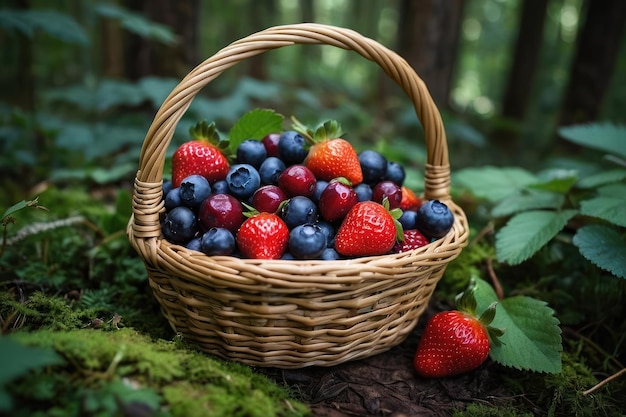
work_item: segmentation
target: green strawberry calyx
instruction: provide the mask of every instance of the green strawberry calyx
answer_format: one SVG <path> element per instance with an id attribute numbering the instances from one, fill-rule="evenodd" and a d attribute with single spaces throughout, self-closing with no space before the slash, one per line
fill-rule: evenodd
<path id="1" fill-rule="evenodd" d="M 189 132 L 191 139 L 206 142 L 218 148 L 226 157 L 229 153 L 229 141 L 226 139 L 221 139 L 218 131 L 217 130 L 215 122 L 208 123 L 204 120 L 203 120 L 190 127 Z"/>
<path id="2" fill-rule="evenodd" d="M 325 141 L 342 137 L 345 133 L 342 128 L 339 122 L 335 120 L 329 120 L 324 122 L 314 129 L 307 126 L 293 116 L 291 117 L 293 129 L 305 137 L 308 144 L 311 145 Z"/>
<path id="3" fill-rule="evenodd" d="M 390 210 L 390 206 L 388 198 L 385 196 L 382 201 L 382 205 L 385 209 L 391 216 L 393 220 L 396 231 L 396 240 L 401 242 L 404 241 L 404 233 L 402 225 L 399 220 L 403 213 L 400 208 L 395 208 Z"/>
<path id="4" fill-rule="evenodd" d="M 467 289 L 455 297 L 455 301 L 457 310 L 472 317 L 477 319 L 486 329 L 490 340 L 493 344 L 498 345 L 502 342 L 498 338 L 503 335 L 505 330 L 503 329 L 491 326 L 496 313 L 497 301 L 492 302 L 478 317 L 477 310 L 477 302 L 474 294 L 477 288 L 473 279 L 472 279 Z"/>

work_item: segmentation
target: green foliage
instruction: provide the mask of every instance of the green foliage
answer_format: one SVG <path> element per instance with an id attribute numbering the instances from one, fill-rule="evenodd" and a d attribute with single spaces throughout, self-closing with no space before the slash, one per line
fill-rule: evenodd
<path id="1" fill-rule="evenodd" d="M 260 140 L 268 134 L 282 131 L 283 116 L 269 109 L 253 109 L 243 115 L 232 127 L 229 132 L 228 136 L 231 152 L 234 152 L 241 142 L 248 139 L 253 139 Z"/>
<path id="2" fill-rule="evenodd" d="M 579 248 L 581 254 L 587 259 L 599 267 L 607 270 L 616 276 L 626 278 L 626 263 L 623 258 L 626 251 L 626 239 L 614 229 L 603 225 L 587 225 L 579 229 L 576 233 L 573 239 L 573 244 Z"/>
<path id="3" fill-rule="evenodd" d="M 14 416 L 38 415 L 36 410 L 45 404 L 50 415 L 77 415 L 106 416 L 128 413 L 135 409 L 161 416 L 193 416 L 198 415 L 233 416 L 301 416 L 307 414 L 306 406 L 290 399 L 286 391 L 245 366 L 214 359 L 178 343 L 151 339 L 131 329 L 109 331 L 81 329 L 65 332 L 40 330 L 34 333 L 16 333 L 11 338 L 13 342 L 47 353 L 34 366 L 48 365 L 44 368 L 25 374 L 33 365 L 17 366 L 19 372 L 7 388 L 15 400 L 12 410 Z M 42 359 L 64 357 L 63 363 Z"/>
<path id="4" fill-rule="evenodd" d="M 177 37 L 168 26 L 153 22 L 139 14 L 131 12 L 117 5 L 103 2 L 99 2 L 93 6 L 96 13 L 102 16 L 110 19 L 119 22 L 121 26 L 130 32 L 142 37 L 155 40 L 167 45 L 171 45 L 177 42 Z"/>
<path id="5" fill-rule="evenodd" d="M 477 279 L 476 284 L 477 288 L 475 293 L 479 311 L 484 311 L 494 302 L 498 302 L 496 314 L 491 326 L 505 330 L 499 338 L 500 342 L 492 344 L 490 356 L 494 361 L 506 366 L 539 372 L 556 373 L 561 372 L 561 359 L 560 354 L 562 350 L 561 333 L 558 320 L 554 316 L 554 311 L 543 302 L 533 298 L 522 296 L 509 297 L 499 300 L 490 285 L 484 281 Z"/>
<path id="6" fill-rule="evenodd" d="M 596 123 L 594 124 L 580 125 L 564 127 L 559 128 L 559 134 L 565 139 L 582 146 L 595 149 L 619 156 L 626 159 L 626 143 L 624 140 L 624 135 L 626 131 L 626 126 L 617 125 L 609 123 Z"/>
<path id="7" fill-rule="evenodd" d="M 28 37 L 33 38 L 37 32 L 41 32 L 67 43 L 81 44 L 84 45 L 89 43 L 89 38 L 81 26 L 70 15 L 53 10 L 6 10 L 0 10 L 0 28 L 10 33 L 19 33 Z"/>

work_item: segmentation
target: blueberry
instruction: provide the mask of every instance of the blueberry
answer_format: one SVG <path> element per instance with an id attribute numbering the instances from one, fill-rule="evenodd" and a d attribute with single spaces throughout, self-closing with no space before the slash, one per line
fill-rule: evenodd
<path id="1" fill-rule="evenodd" d="M 195 237 L 184 245 L 188 249 L 197 251 L 201 252 L 202 251 L 201 246 L 201 237 Z"/>
<path id="2" fill-rule="evenodd" d="M 165 215 L 162 224 L 162 231 L 165 239 L 172 243 L 183 244 L 191 240 L 195 235 L 197 231 L 197 223 L 196 216 L 190 208 L 183 206 L 177 206 Z"/>
<path id="3" fill-rule="evenodd" d="M 176 207 L 183 205 L 180 195 L 180 191 L 179 193 L 180 188 L 176 187 L 169 191 L 165 197 L 164 205 L 166 210 L 169 211 Z"/>
<path id="4" fill-rule="evenodd" d="M 431 239 L 436 239 L 445 236 L 451 228 L 454 222 L 454 216 L 445 204 L 437 200 L 429 200 L 423 204 L 418 211 L 416 224 L 416 228 L 422 232 L 427 237 Z"/>
<path id="5" fill-rule="evenodd" d="M 170 180 L 164 180 L 162 186 L 162 195 L 164 199 L 170 191 L 174 188 L 173 186 L 173 182 Z"/>
<path id="6" fill-rule="evenodd" d="M 278 143 L 278 151 L 280 158 L 284 161 L 287 166 L 302 163 L 309 152 L 306 148 L 306 142 L 304 136 L 295 131 L 285 131 L 280 137 Z"/>
<path id="7" fill-rule="evenodd" d="M 249 164 L 258 169 L 263 161 L 267 158 L 267 152 L 265 147 L 261 141 L 253 139 L 247 139 L 240 143 L 236 152 L 236 162 L 242 164 Z"/>
<path id="8" fill-rule="evenodd" d="M 397 162 L 389 161 L 387 165 L 386 175 L 385 173 L 384 179 L 393 182 L 399 186 L 403 186 L 406 176 L 406 174 L 403 166 Z"/>
<path id="9" fill-rule="evenodd" d="M 285 260 L 294 260 L 296 259 L 293 254 L 292 255 L 289 251 L 285 251 L 281 257 L 280 259 Z"/>
<path id="10" fill-rule="evenodd" d="M 301 224 L 291 230 L 288 243 L 290 253 L 297 259 L 318 259 L 326 247 L 326 236 L 318 226 L 313 224 Z"/>
<path id="11" fill-rule="evenodd" d="M 259 173 L 261 178 L 261 183 L 268 185 L 276 185 L 278 182 L 278 178 L 282 172 L 286 169 L 285 163 L 280 159 L 276 157 L 267 157 L 261 164 L 259 169 Z"/>
<path id="12" fill-rule="evenodd" d="M 363 175 L 363 182 L 370 184 L 378 183 L 384 179 L 387 169 L 387 161 L 385 157 L 379 153 L 373 150 L 363 150 L 358 156 Z"/>
<path id="13" fill-rule="evenodd" d="M 407 210 L 402 212 L 402 216 L 398 219 L 402 226 L 404 230 L 408 230 L 417 228 L 416 227 L 416 221 L 418 216 L 417 211 L 411 210 Z"/>
<path id="14" fill-rule="evenodd" d="M 317 221 L 318 213 L 318 209 L 315 203 L 305 196 L 296 196 L 289 199 L 283 206 L 281 212 L 281 216 L 288 227 L 290 229 L 303 224 L 312 224 Z"/>
<path id="15" fill-rule="evenodd" d="M 251 164 L 236 164 L 231 166 L 226 177 L 229 193 L 238 198 L 245 200 L 252 196 L 254 192 L 259 188 L 261 181 L 258 171 Z"/>
<path id="16" fill-rule="evenodd" d="M 201 251 L 210 256 L 217 255 L 229 255 L 233 253 L 235 249 L 235 239 L 232 233 L 228 230 L 224 228 L 214 227 L 205 232 L 202 236 L 201 243 Z"/>
<path id="17" fill-rule="evenodd" d="M 368 201 L 372 200 L 373 192 L 371 186 L 365 183 L 360 183 L 362 184 L 357 185 L 354 189 L 360 202 L 364 201 Z"/>
<path id="18" fill-rule="evenodd" d="M 324 221 L 323 220 L 316 223 L 320 228 L 325 235 L 327 240 L 327 247 L 334 247 L 334 240 L 336 232 L 335 228 L 334 227 L 330 222 Z"/>
<path id="19" fill-rule="evenodd" d="M 319 203 L 319 201 L 321 194 L 324 190 L 328 184 L 328 181 L 320 180 L 316 180 L 315 190 L 311 198 L 317 203 Z"/>
<path id="20" fill-rule="evenodd" d="M 226 180 L 217 180 L 212 186 L 212 190 L 214 194 L 228 194 L 229 191 L 228 186 Z"/>
<path id="21" fill-rule="evenodd" d="M 187 177 L 181 181 L 179 194 L 183 205 L 194 209 L 198 208 L 204 199 L 211 195 L 211 187 L 207 179 L 200 175 L 192 175 Z"/>
<path id="22" fill-rule="evenodd" d="M 320 257 L 320 259 L 325 260 L 337 260 L 341 259 L 341 255 L 333 248 L 328 247 L 330 248 L 325 248 Z"/>

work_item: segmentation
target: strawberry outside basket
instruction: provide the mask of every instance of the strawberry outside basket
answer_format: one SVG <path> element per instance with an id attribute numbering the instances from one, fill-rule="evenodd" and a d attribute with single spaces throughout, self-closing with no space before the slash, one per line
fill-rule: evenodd
<path id="1" fill-rule="evenodd" d="M 457 257 L 467 242 L 469 232 L 465 212 L 451 200 L 447 142 L 441 117 L 424 83 L 404 59 L 380 44 L 349 29 L 317 24 L 295 24 L 269 28 L 232 43 L 196 67 L 178 84 L 161 105 L 145 137 L 134 184 L 133 211 L 127 230 L 129 240 L 145 263 L 151 288 L 170 324 L 184 339 L 210 354 L 254 366 L 285 368 L 300 368 L 308 366 L 329 366 L 381 353 L 402 342 L 416 325 L 448 263 Z M 162 198 L 162 178 L 166 152 L 177 124 L 198 92 L 228 68 L 243 60 L 273 49 L 296 44 L 323 44 L 354 51 L 379 65 L 407 94 L 424 129 L 428 157 L 425 168 L 424 199 L 438 199 L 447 204 L 455 216 L 454 226 L 446 236 L 417 250 L 403 253 L 343 260 L 260 260 L 223 256 L 209 256 L 166 241 L 162 236 L 160 219 L 165 210 Z"/>

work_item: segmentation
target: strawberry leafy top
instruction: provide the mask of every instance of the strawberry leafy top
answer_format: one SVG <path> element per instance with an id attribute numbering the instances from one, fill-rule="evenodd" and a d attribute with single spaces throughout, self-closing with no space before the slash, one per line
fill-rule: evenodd
<path id="1" fill-rule="evenodd" d="M 307 126 L 292 116 L 293 129 L 305 137 L 307 141 L 310 145 L 332 139 L 340 138 L 345 134 L 339 122 L 335 120 L 329 120 L 324 122 L 314 129 Z"/>

